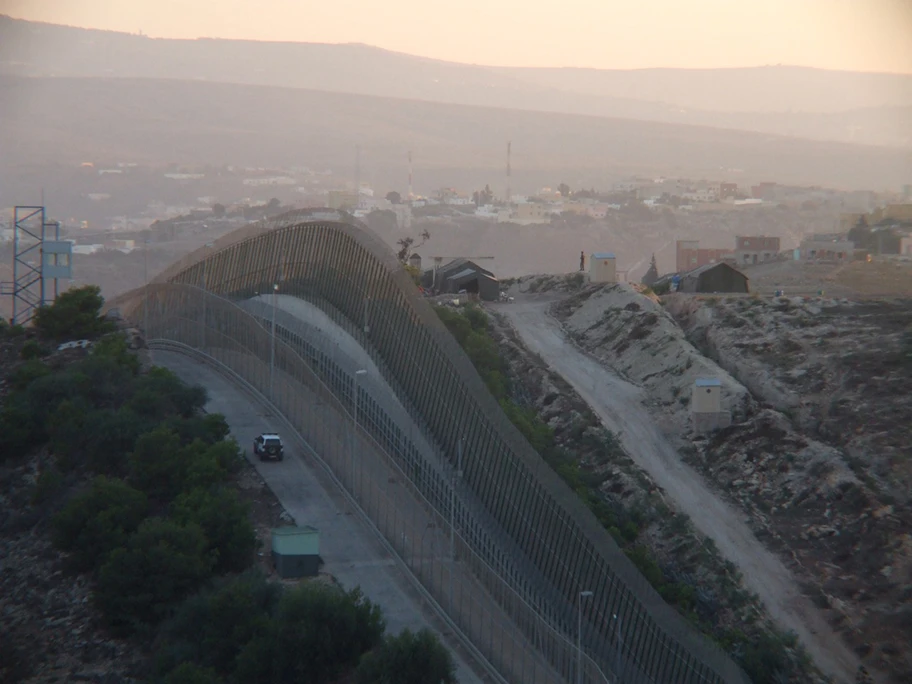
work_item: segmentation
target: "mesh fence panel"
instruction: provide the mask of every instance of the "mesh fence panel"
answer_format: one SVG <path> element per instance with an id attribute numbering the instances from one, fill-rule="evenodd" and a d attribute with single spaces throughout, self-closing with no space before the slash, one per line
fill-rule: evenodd
<path id="1" fill-rule="evenodd" d="M 187 257 L 149 285 L 111 302 L 129 319 L 147 325 L 147 338 L 186 345 L 223 364 L 270 398 L 336 474 L 438 604 L 509 681 L 582 681 L 667 682 L 745 683 L 749 680 L 728 656 L 701 636 L 659 597 L 576 495 L 555 475 L 501 411 L 465 355 L 384 244 L 354 223 L 306 222 L 293 213 L 273 223 L 253 225 Z M 435 446 L 434 463 L 414 445 L 414 437 L 383 413 L 381 402 L 358 386 L 358 378 L 284 324 L 273 331 L 266 309 L 248 311 L 235 304 L 272 291 L 276 283 L 283 295 L 299 298 L 320 309 L 367 351 L 425 441 Z M 307 397 L 312 395 L 320 410 L 308 410 Z"/>

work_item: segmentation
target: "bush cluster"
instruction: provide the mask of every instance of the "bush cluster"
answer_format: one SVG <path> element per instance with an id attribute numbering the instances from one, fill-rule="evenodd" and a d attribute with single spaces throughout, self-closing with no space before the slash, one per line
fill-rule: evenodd
<path id="1" fill-rule="evenodd" d="M 112 629 L 123 635 L 151 631 L 177 604 L 215 574 L 246 569 L 253 561 L 256 539 L 247 509 L 228 480 L 242 463 L 237 443 L 227 439 L 228 428 L 223 416 L 198 414 L 207 397 L 201 388 L 188 387 L 169 371 L 157 367 L 143 375 L 121 336 L 113 335 L 100 339 L 86 358 L 55 373 L 35 360 L 22 365 L 13 380 L 14 390 L 0 417 L 7 443 L 14 447 L 2 450 L 8 457 L 47 440 L 55 457 L 56 468 L 45 470 L 37 484 L 33 502 L 47 502 L 59 488 L 63 474 L 91 476 L 88 487 L 62 495 L 68 497 L 50 521 L 56 547 L 68 553 L 67 564 L 75 571 L 92 573 L 95 580 L 95 600 Z"/>
<path id="2" fill-rule="evenodd" d="M 165 623 L 158 638 L 154 672 L 157 679 L 166 682 L 253 682 L 269 684 L 293 681 L 308 684 L 336 681 L 351 671 L 360 684 L 422 684 L 426 682 L 455 683 L 453 659 L 432 633 L 425 631 L 413 634 L 407 630 L 395 637 L 385 637 L 385 622 L 380 610 L 356 589 L 347 592 L 334 585 L 310 582 L 288 590 L 267 581 L 261 573 L 253 570 L 217 581 L 182 604 L 172 619 Z"/>

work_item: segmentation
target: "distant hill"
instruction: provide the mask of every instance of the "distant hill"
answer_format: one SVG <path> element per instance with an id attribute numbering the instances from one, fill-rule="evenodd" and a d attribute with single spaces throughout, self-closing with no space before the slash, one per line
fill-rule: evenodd
<path id="1" fill-rule="evenodd" d="M 402 186 L 406 150 L 415 150 L 416 168 L 439 171 L 439 178 L 458 178 L 458 169 L 487 169 L 487 178 L 502 179 L 506 140 L 513 140 L 515 188 L 524 183 L 591 182 L 592 177 L 637 172 L 728 178 L 740 182 L 771 180 L 849 188 L 896 188 L 912 179 L 912 160 L 907 153 L 883 148 L 785 138 L 740 131 L 600 117 L 465 106 L 295 89 L 186 81 L 116 78 L 21 78 L 0 75 L 0 164 L 5 175 L 43 163 L 77 164 L 82 161 L 129 161 L 165 164 L 307 165 L 316 168 L 354 163 L 354 145 L 361 145 L 363 165 L 379 183 Z"/>
<path id="2" fill-rule="evenodd" d="M 674 69 L 617 70 L 573 69 L 512 69 L 458 64 L 412 56 L 356 44 L 279 43 L 209 39 L 166 40 L 121 33 L 67 27 L 17 20 L 0 15 L 0 73 L 23 76 L 160 78 L 277 86 L 503 108 L 570 113 L 744 129 L 776 134 L 912 148 L 912 75 L 854 73 L 785 66 L 706 70 Z"/>

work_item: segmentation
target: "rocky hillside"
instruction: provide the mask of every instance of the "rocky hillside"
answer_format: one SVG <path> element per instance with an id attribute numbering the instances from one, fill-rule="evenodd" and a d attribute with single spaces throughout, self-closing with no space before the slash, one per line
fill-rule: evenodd
<path id="1" fill-rule="evenodd" d="M 504 363 L 512 401 L 530 412 L 546 425 L 554 440 L 531 440 L 550 464 L 585 501 L 666 601 L 738 659 L 754 681 L 766 681 L 777 672 L 782 682 L 823 682 L 791 636 L 780 633 L 770 621 L 757 597 L 745 589 L 739 571 L 718 553 L 712 541 L 696 531 L 686 514 L 676 513 L 652 479 L 632 461 L 583 400 L 566 381 L 526 348 L 504 316 L 493 314 L 490 330 Z"/>
<path id="2" fill-rule="evenodd" d="M 626 285 L 588 287 L 556 304 L 553 311 L 580 346 L 647 390 L 652 411 L 686 458 L 727 496 L 745 510 L 760 538 L 784 556 L 811 596 L 871 669 L 882 672 L 898 683 L 912 681 L 912 535 L 912 513 L 907 503 L 881 482 L 906 476 L 909 435 L 908 393 L 909 365 L 900 363 L 899 335 L 904 325 L 898 310 L 885 303 L 879 315 L 845 302 L 803 305 L 787 300 L 766 303 L 751 299 L 661 302 Z M 707 437 L 693 434 L 689 417 L 690 392 L 695 378 L 708 375 L 723 381 L 723 408 L 732 411 L 732 426 Z M 685 322 L 686 332 L 672 315 L 672 310 Z M 705 357 L 692 342 L 720 361 Z"/>

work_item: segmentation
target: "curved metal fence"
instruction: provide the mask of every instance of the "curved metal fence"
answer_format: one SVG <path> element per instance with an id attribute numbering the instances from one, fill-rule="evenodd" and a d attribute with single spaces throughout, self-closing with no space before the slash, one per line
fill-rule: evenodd
<path id="1" fill-rule="evenodd" d="M 622 682 L 748 683 L 747 678 L 732 660 L 665 604 L 576 495 L 560 480 L 507 419 L 465 355 L 384 244 L 356 223 L 306 221 L 294 212 L 268 224 L 252 225 L 192 254 L 161 275 L 152 286 L 133 291 L 110 303 L 138 323 L 145 322 L 149 338 L 173 339 L 207 351 L 218 359 L 216 341 L 235 348 L 227 364 L 245 377 L 243 355 L 263 364 L 261 336 L 271 337 L 269 322 L 228 304 L 276 291 L 305 300 L 325 313 L 367 350 L 388 385 L 459 480 L 429 484 L 405 468 L 402 472 L 428 507 L 443 521 L 453 519 L 461 540 L 460 558 L 562 678 L 605 681 L 598 669 L 620 673 Z M 341 405 L 349 402 L 354 414 L 371 408 L 360 395 L 340 385 L 331 390 L 291 331 L 276 329 L 276 367 L 305 385 L 318 384 Z M 577 639 L 591 664 L 578 668 Z M 391 449 L 374 435 L 370 439 L 386 455 Z M 440 495 L 452 485 L 459 503 L 444 503 L 456 496 Z"/>

